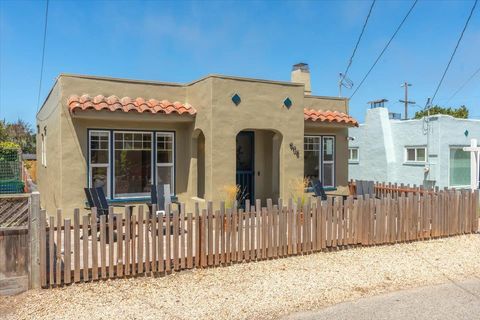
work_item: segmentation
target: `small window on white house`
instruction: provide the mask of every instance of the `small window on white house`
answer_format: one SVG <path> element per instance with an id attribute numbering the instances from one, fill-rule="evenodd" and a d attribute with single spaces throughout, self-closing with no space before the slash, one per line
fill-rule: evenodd
<path id="1" fill-rule="evenodd" d="M 470 186 L 471 173 L 470 162 L 471 153 L 467 151 L 463 151 L 463 148 L 459 147 L 450 147 L 449 172 L 449 186 L 454 187 L 465 187 Z"/>
<path id="2" fill-rule="evenodd" d="M 421 163 L 426 162 L 426 148 L 424 147 L 406 147 L 405 150 L 405 162 L 414 163 L 416 162 Z"/>
<path id="3" fill-rule="evenodd" d="M 349 149 L 349 162 L 351 162 L 356 163 L 354 162 L 359 162 L 359 148 L 357 147 L 352 147 L 350 148 Z"/>

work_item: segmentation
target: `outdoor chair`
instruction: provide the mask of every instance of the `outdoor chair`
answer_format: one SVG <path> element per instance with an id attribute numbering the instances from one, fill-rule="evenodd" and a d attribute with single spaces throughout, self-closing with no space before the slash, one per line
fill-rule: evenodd
<path id="1" fill-rule="evenodd" d="M 160 213 L 161 217 L 164 217 L 166 213 L 166 209 L 172 204 L 179 204 L 171 195 L 170 184 L 159 184 L 157 185 L 151 185 L 151 202 L 152 203 L 148 204 L 151 214 L 157 214 L 152 212 L 152 207 L 154 203 L 156 206 L 156 211 Z M 175 233 L 173 230 L 173 226 L 171 223 L 170 228 L 171 234 Z M 169 216 L 173 218 L 173 213 L 171 210 Z M 163 231 L 164 235 L 166 234 L 165 228 Z M 180 234 L 180 228 L 179 231 Z"/>
<path id="2" fill-rule="evenodd" d="M 371 198 L 376 198 L 374 182 L 373 181 L 357 180 L 355 181 L 356 189 L 356 196 L 363 196 L 363 197 L 367 195 Z"/>
<path id="3" fill-rule="evenodd" d="M 320 197 L 322 201 L 327 200 L 327 197 L 328 195 L 333 196 L 341 196 L 344 200 L 348 197 L 346 195 L 340 194 L 329 194 L 327 195 L 324 189 L 323 184 L 319 179 L 313 179 L 311 182 L 313 189 L 314 193 L 314 197 Z"/>
<path id="4" fill-rule="evenodd" d="M 323 187 L 323 183 L 319 180 L 318 179 L 314 179 L 311 183 L 313 188 L 315 198 L 316 197 L 320 197 L 322 201 L 323 200 L 327 200 L 327 195 Z"/>
<path id="5" fill-rule="evenodd" d="M 124 207 L 123 205 L 109 205 L 102 187 L 97 187 L 95 188 L 84 188 L 89 208 L 90 209 L 94 207 L 97 208 L 97 219 L 104 214 L 108 216 L 109 210 L 109 206 Z"/>

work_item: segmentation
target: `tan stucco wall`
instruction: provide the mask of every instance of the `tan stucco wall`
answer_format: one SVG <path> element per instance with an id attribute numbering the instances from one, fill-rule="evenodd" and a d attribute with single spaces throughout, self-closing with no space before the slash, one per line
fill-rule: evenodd
<path id="1" fill-rule="evenodd" d="M 43 208 L 49 210 L 49 213 L 54 214 L 57 208 L 61 208 L 62 204 L 62 177 L 61 162 L 62 146 L 61 142 L 62 136 L 61 123 L 61 88 L 59 82 L 56 82 L 45 102 L 43 106 L 37 115 L 37 135 L 36 143 L 38 164 L 37 167 L 37 185 L 40 192 L 40 200 Z M 42 133 L 45 133 L 46 128 L 46 167 L 42 165 L 41 138 Z"/>
<path id="2" fill-rule="evenodd" d="M 240 79 L 220 78 L 213 78 L 212 118 L 213 148 L 212 162 L 214 169 L 211 180 L 212 201 L 220 201 L 224 199 L 222 188 L 226 185 L 235 184 L 236 159 L 236 135 L 243 130 L 259 129 L 272 131 L 281 135 L 282 139 L 282 144 L 280 148 L 280 166 L 279 197 L 285 197 L 290 193 L 288 189 L 289 182 L 299 176 L 303 176 L 303 155 L 297 158 L 288 146 L 291 142 L 298 148 L 303 149 L 303 130 L 304 126 L 303 109 L 304 94 L 302 85 L 286 83 L 270 83 L 259 81 L 245 81 Z M 239 94 L 243 100 L 238 107 L 231 102 L 231 96 L 235 93 Z M 283 102 L 287 96 L 294 102 L 290 109 L 283 106 Z"/>
<path id="3" fill-rule="evenodd" d="M 348 162 L 347 131 L 346 127 L 304 122 L 303 107 L 347 112 L 349 103 L 344 99 L 329 99 L 322 97 L 305 97 L 303 85 L 296 84 L 217 76 L 210 76 L 184 86 L 159 83 L 145 83 L 83 77 L 61 76 L 47 101 L 38 114 L 39 118 L 51 113 L 48 122 L 39 120 L 38 125 L 48 125 L 47 169 L 39 167 L 39 188 L 42 195 L 42 205 L 53 215 L 56 208 L 63 208 L 68 217 L 73 215 L 73 208 L 84 208 L 85 197 L 83 189 L 87 184 L 87 129 L 173 130 L 176 134 L 176 180 L 175 191 L 180 201 L 187 202 L 187 209 L 192 210 L 197 195 L 197 163 L 198 159 L 196 138 L 201 131 L 205 137 L 204 158 L 205 199 L 217 202 L 225 199 L 223 187 L 235 184 L 236 160 L 236 135 L 243 130 L 255 131 L 256 160 L 255 167 L 256 197 L 288 198 L 292 192 L 289 188 L 292 180 L 303 177 L 303 134 L 336 134 L 336 182 L 340 185 L 346 184 L 348 176 Z M 89 111 L 80 112 L 72 117 L 67 107 L 67 98 L 74 94 L 80 95 L 85 93 L 93 96 L 100 94 L 107 96 L 111 95 L 186 102 L 195 107 L 197 111 L 196 117 L 168 115 L 134 114 Z M 240 94 L 242 101 L 238 107 L 233 104 L 230 97 L 235 93 Z M 287 96 L 292 100 L 293 106 L 289 110 L 282 104 Z M 290 143 L 299 150 L 298 158 L 290 148 Z"/>
<path id="4" fill-rule="evenodd" d="M 327 110 L 332 111 L 336 111 L 345 113 L 349 114 L 349 106 L 347 98 L 328 97 L 318 96 L 305 96 L 305 108 L 310 109 L 320 110 L 327 111 Z"/>

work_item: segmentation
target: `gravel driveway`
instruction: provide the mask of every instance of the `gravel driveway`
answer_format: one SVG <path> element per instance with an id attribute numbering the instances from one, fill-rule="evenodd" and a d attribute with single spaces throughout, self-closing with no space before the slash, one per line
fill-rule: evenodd
<path id="1" fill-rule="evenodd" d="M 165 277 L 143 277 L 74 285 L 57 289 L 31 291 L 12 297 L 0 297 L 0 314 L 6 319 L 32 318 L 53 319 L 108 319 L 116 317 L 131 319 L 273 319 L 296 311 L 317 309 L 341 302 L 401 289 L 442 283 L 480 276 L 480 235 L 476 234 L 400 245 L 361 248 L 252 263 L 239 264 L 223 268 L 187 271 Z"/>

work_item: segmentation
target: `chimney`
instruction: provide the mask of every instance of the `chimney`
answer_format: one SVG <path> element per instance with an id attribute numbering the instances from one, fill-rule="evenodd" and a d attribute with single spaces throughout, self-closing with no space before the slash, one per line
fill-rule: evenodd
<path id="1" fill-rule="evenodd" d="M 303 83 L 304 85 L 305 95 L 311 95 L 311 87 L 310 72 L 309 67 L 307 63 L 298 63 L 294 65 L 293 64 L 291 75 L 291 82 L 298 83 Z"/>

